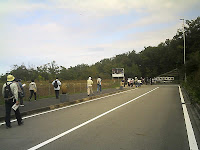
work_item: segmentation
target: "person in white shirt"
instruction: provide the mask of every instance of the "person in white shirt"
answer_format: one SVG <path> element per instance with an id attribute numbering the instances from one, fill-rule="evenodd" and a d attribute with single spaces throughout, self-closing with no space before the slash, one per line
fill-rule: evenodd
<path id="1" fill-rule="evenodd" d="M 93 82 L 91 77 L 89 77 L 87 81 L 87 93 L 89 97 L 90 93 L 94 94 L 92 88 Z"/>
<path id="2" fill-rule="evenodd" d="M 35 80 L 31 80 L 31 84 L 30 82 L 29 87 L 30 94 L 29 101 L 30 101 L 34 93 L 35 100 L 36 102 L 36 97 L 37 87 L 35 82 L 33 81 Z"/>
<path id="3" fill-rule="evenodd" d="M 102 82 L 101 84 L 102 81 L 100 77 L 98 77 L 97 82 L 97 92 L 99 92 L 100 91 L 101 93 L 101 88 Z"/>
<path id="4" fill-rule="evenodd" d="M 57 77 L 56 80 L 53 81 L 52 84 L 54 87 L 56 98 L 57 100 L 59 98 L 59 94 L 61 83 L 58 79 Z"/>

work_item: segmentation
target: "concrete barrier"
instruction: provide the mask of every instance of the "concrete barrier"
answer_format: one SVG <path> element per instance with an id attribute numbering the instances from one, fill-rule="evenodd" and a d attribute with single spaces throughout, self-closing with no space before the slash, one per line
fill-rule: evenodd
<path id="1" fill-rule="evenodd" d="M 60 101 L 61 103 L 65 102 L 69 102 L 69 95 L 67 94 L 60 94 Z"/>

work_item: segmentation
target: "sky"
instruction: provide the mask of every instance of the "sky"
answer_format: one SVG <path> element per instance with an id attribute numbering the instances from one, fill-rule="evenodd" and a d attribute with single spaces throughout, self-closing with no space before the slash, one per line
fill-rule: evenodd
<path id="1" fill-rule="evenodd" d="M 14 65 L 23 65 L 37 67 L 55 61 L 58 66 L 63 66 L 67 68 L 75 66 L 79 64 L 86 64 L 91 65 L 105 58 L 110 58 L 120 54 L 134 50 L 138 53 L 148 46 L 156 46 L 167 39 L 172 39 L 177 32 L 177 30 L 182 28 L 183 22 L 179 19 L 194 20 L 200 15 L 200 0 L 0 0 L 0 74 L 5 74 L 12 70 Z"/>

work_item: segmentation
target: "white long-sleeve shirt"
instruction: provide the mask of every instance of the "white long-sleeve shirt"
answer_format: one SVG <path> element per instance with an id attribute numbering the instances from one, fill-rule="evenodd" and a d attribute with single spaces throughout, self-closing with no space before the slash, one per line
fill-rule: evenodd
<path id="1" fill-rule="evenodd" d="M 31 82 L 29 85 L 29 90 L 34 90 L 34 88 L 37 92 L 37 87 L 35 82 Z"/>
<path id="2" fill-rule="evenodd" d="M 54 86 L 54 90 L 60 90 L 61 82 L 57 79 L 53 81 L 52 84 L 53 86 L 56 80 L 57 81 L 58 87 L 56 89 Z"/>
<path id="3" fill-rule="evenodd" d="M 97 84 L 101 85 L 101 78 L 98 78 L 97 80 Z"/>

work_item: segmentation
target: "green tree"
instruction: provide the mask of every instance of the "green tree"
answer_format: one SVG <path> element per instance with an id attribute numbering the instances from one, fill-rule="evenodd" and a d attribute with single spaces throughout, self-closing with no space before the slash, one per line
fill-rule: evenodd
<path id="1" fill-rule="evenodd" d="M 30 78 L 30 72 L 29 71 L 24 64 L 20 65 L 22 66 L 14 65 L 12 71 L 10 73 L 14 75 L 16 78 L 24 80 L 29 80 Z"/>

